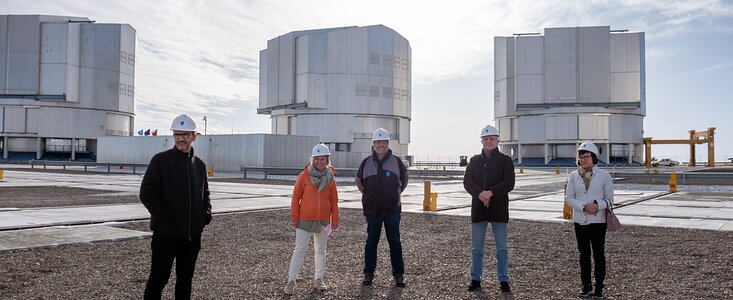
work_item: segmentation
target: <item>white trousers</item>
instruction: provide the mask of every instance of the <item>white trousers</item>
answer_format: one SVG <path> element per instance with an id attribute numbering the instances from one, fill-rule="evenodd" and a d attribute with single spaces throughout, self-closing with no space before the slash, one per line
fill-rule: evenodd
<path id="1" fill-rule="evenodd" d="M 315 270 L 314 279 L 323 278 L 325 271 L 326 247 L 327 235 L 321 232 L 317 233 L 308 232 L 300 229 L 296 229 L 296 235 L 295 246 L 290 264 L 289 271 L 288 281 L 295 281 L 298 277 L 300 271 L 304 262 L 305 257 L 310 241 L 311 236 L 313 236 L 315 251 L 314 257 L 315 265 Z"/>

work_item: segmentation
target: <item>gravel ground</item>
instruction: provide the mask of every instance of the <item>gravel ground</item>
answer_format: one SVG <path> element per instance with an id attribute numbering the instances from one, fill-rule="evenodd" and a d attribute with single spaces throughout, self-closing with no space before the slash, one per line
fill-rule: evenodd
<path id="1" fill-rule="evenodd" d="M 567 224 L 512 220 L 510 224 L 510 270 L 513 294 L 501 295 L 496 281 L 492 239 L 488 238 L 483 292 L 473 293 L 465 292 L 470 262 L 469 217 L 403 213 L 402 218 L 402 239 L 405 256 L 407 288 L 395 288 L 391 279 L 386 241 L 382 236 L 375 284 L 369 288 L 360 286 L 365 225 L 360 210 L 342 209 L 342 227 L 329 239 L 326 281 L 330 289 L 322 294 L 312 289 L 313 260 L 311 252 L 307 256 L 295 297 L 286 297 L 282 294 L 295 235 L 287 223 L 289 211 L 283 210 L 217 215 L 204 233 L 202 250 L 194 280 L 194 298 L 201 299 L 512 299 L 574 299 L 579 287 L 578 267 L 572 227 Z M 619 232 L 608 234 L 606 248 L 608 265 L 607 298 L 614 299 L 728 299 L 733 297 L 733 280 L 730 242 L 733 238 L 733 233 L 727 232 L 648 227 L 626 226 Z M 87 243 L 0 253 L 0 299 L 138 299 L 142 297 L 150 261 L 149 238 L 119 241 Z M 146 230 L 146 221 L 126 224 L 129 229 Z M 173 285 L 166 286 L 164 298 L 172 298 Z"/>
<path id="2" fill-rule="evenodd" d="M 137 196 L 123 195 L 115 195 L 115 191 L 109 191 L 67 187 L 6 187 L 0 188 L 0 208 L 20 208 L 53 207 L 87 205 L 119 204 L 124 203 L 136 203 L 140 201 Z"/>

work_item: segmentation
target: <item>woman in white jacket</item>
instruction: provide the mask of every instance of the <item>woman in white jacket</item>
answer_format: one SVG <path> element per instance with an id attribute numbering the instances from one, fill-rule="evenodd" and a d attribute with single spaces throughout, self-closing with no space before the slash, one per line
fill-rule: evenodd
<path id="1" fill-rule="evenodd" d="M 609 173 L 597 167 L 598 159 L 598 149 L 591 141 L 585 141 L 578 149 L 578 169 L 570 174 L 567 185 L 567 202 L 573 209 L 573 219 L 578 250 L 580 255 L 579 259 L 581 272 L 582 289 L 578 296 L 585 297 L 592 296 L 602 298 L 606 268 L 604 248 L 606 229 L 606 209 L 613 204 L 613 196 L 614 192 L 612 179 Z M 591 279 L 591 248 L 594 262 L 595 287 L 594 291 Z"/>

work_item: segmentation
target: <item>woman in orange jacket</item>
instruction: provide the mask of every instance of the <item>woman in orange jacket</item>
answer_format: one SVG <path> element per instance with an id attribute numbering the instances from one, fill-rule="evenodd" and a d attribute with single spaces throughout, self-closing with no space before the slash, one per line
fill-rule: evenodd
<path id="1" fill-rule="evenodd" d="M 315 287 L 322 292 L 327 289 L 324 280 L 327 236 L 339 226 L 338 197 L 336 183 L 334 177 L 334 170 L 330 165 L 330 151 L 326 145 L 318 144 L 312 150 L 311 162 L 297 178 L 294 188 L 291 205 L 291 221 L 296 233 L 295 246 L 290 264 L 288 280 L 285 290 L 285 294 L 292 295 L 295 291 L 297 279 L 304 260 L 311 237 L 313 237 L 315 250 Z"/>

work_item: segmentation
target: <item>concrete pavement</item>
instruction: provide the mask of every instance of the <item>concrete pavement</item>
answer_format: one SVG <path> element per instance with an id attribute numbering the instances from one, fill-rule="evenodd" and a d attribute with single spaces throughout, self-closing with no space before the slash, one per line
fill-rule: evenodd
<path id="1" fill-rule="evenodd" d="M 139 203 L 129 204 L 22 209 L 10 208 L 0 208 L 0 251 L 73 243 L 130 238 L 145 238 L 149 233 L 113 227 L 109 222 L 120 222 L 150 218 L 147 210 Z M 733 193 L 671 193 L 655 191 L 637 191 L 615 190 L 616 205 L 620 206 L 616 211 L 622 224 L 733 231 Z M 538 185 L 565 182 L 568 174 L 557 175 L 552 172 L 525 170 L 525 174 L 517 174 L 516 188 L 510 195 L 510 216 L 515 219 L 562 222 L 563 190 L 538 189 Z M 137 195 L 142 175 L 124 174 L 72 174 L 14 171 L 5 171 L 5 178 L 0 183 L 0 187 L 45 186 L 58 186 L 94 189 L 117 195 Z M 214 214 L 270 209 L 288 209 L 292 186 L 239 183 L 209 182 Z M 413 178 L 402 198 L 404 212 L 470 216 L 470 198 L 463 188 L 461 181 L 437 181 L 432 183 L 432 192 L 438 192 L 438 212 L 422 212 L 423 182 Z M 361 209 L 360 192 L 353 186 L 339 186 L 340 208 Z"/>

